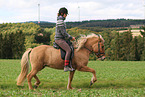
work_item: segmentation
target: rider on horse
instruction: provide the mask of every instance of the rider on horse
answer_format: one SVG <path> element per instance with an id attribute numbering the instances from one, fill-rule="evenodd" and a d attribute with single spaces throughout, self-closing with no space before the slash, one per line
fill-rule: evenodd
<path id="1" fill-rule="evenodd" d="M 74 70 L 71 65 L 70 63 L 71 49 L 67 42 L 65 41 L 74 40 L 75 40 L 75 37 L 73 37 L 66 32 L 66 24 L 64 22 L 65 18 L 67 17 L 68 11 L 65 7 L 61 8 L 60 8 L 57 19 L 56 27 L 55 38 L 55 43 L 57 43 L 61 48 L 62 49 L 66 52 L 65 58 L 64 71 L 74 71 Z"/>

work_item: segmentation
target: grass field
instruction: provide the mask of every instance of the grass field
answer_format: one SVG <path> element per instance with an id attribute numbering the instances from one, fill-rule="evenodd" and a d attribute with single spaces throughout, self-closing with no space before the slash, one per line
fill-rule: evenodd
<path id="1" fill-rule="evenodd" d="M 92 75 L 91 73 L 83 72 L 76 71 L 72 84 L 72 86 L 76 89 L 70 90 L 66 89 L 68 78 L 69 73 L 68 72 L 64 72 L 60 70 L 50 69 L 52 68 L 46 68 L 37 74 L 40 79 L 41 83 L 37 90 L 29 90 L 28 87 L 27 80 L 24 84 L 24 87 L 17 87 L 16 84 L 16 79 L 20 72 L 20 60 L 0 60 L 0 97 L 52 97 L 59 97 L 57 96 L 64 97 L 144 97 L 145 95 L 145 61 L 90 61 L 88 65 L 90 67 L 95 69 L 96 71 L 97 76 L 98 80 L 93 86 L 89 87 L 89 83 L 91 79 Z M 32 82 L 34 83 L 35 81 L 33 78 Z"/>

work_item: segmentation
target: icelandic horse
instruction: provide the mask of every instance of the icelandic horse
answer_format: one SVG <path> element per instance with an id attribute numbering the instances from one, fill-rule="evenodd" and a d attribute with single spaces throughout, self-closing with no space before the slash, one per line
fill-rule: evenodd
<path id="1" fill-rule="evenodd" d="M 32 85 L 31 80 L 33 77 L 36 79 L 35 87 L 38 87 L 40 83 L 40 81 L 36 74 L 44 68 L 45 66 L 56 69 L 62 69 L 63 71 L 64 65 L 64 60 L 61 59 L 60 50 L 61 49 L 56 49 L 52 46 L 46 45 L 42 45 L 31 49 L 33 48 L 28 48 L 30 49 L 26 50 L 22 57 L 21 62 L 21 72 L 19 76 L 18 75 L 17 84 L 19 86 L 23 86 L 23 84 L 26 78 L 27 77 L 29 89 L 33 89 Z M 104 41 L 104 40 L 101 35 L 98 34 L 98 35 L 92 33 L 92 34 L 85 36 L 80 37 L 77 42 L 78 46 L 78 48 L 74 50 L 74 56 L 72 59 L 72 66 L 75 70 L 70 72 L 67 88 L 68 89 L 72 89 L 71 82 L 72 82 L 75 71 L 76 70 L 86 72 L 90 72 L 94 75 L 93 76 L 91 80 L 90 85 L 97 81 L 96 72 L 94 69 L 87 67 L 88 62 L 90 53 L 95 53 L 97 57 L 98 57 L 102 60 L 106 59 L 105 58 Z M 29 57 L 30 59 L 31 67 L 32 67 L 31 71 L 28 75 L 29 67 Z"/>

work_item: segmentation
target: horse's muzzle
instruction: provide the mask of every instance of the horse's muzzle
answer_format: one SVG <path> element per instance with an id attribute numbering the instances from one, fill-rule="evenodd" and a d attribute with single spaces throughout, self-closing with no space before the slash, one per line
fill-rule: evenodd
<path id="1" fill-rule="evenodd" d="M 104 61 L 105 60 L 105 56 L 103 56 L 99 58 L 99 60 Z"/>

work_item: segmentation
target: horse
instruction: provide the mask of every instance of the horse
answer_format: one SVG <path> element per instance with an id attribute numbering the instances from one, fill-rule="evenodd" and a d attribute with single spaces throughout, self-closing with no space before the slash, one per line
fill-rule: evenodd
<path id="1" fill-rule="evenodd" d="M 27 77 L 29 89 L 34 89 L 32 86 L 31 80 L 33 77 L 37 80 L 36 81 L 34 85 L 36 89 L 39 86 L 40 82 L 40 81 L 36 74 L 44 68 L 47 67 L 63 70 L 64 66 L 64 60 L 61 59 L 61 56 L 60 49 L 56 49 L 52 46 L 48 45 L 41 45 L 32 49 L 32 48 L 27 49 L 24 53 L 21 60 L 21 70 L 20 74 L 17 79 L 17 86 L 23 86 L 24 82 L 26 78 Z M 94 84 L 97 81 L 96 72 L 94 69 L 87 67 L 88 62 L 89 60 L 89 56 L 91 53 L 95 53 L 98 58 L 102 60 L 106 59 L 105 58 L 104 42 L 105 42 L 102 36 L 101 35 L 97 35 L 93 33 L 92 34 L 84 36 L 82 36 L 78 39 L 77 43 L 78 49 L 77 47 L 74 51 L 74 55 L 72 59 L 72 66 L 75 70 L 74 71 L 70 71 L 69 75 L 68 86 L 67 84 L 67 89 L 73 89 L 71 85 L 71 83 L 73 79 L 74 74 L 76 70 L 84 72 L 90 72 L 94 75 L 93 76 L 90 82 L 90 85 Z M 29 58 L 30 60 L 31 66 L 32 68 L 29 74 L 28 75 L 29 69 Z"/>

